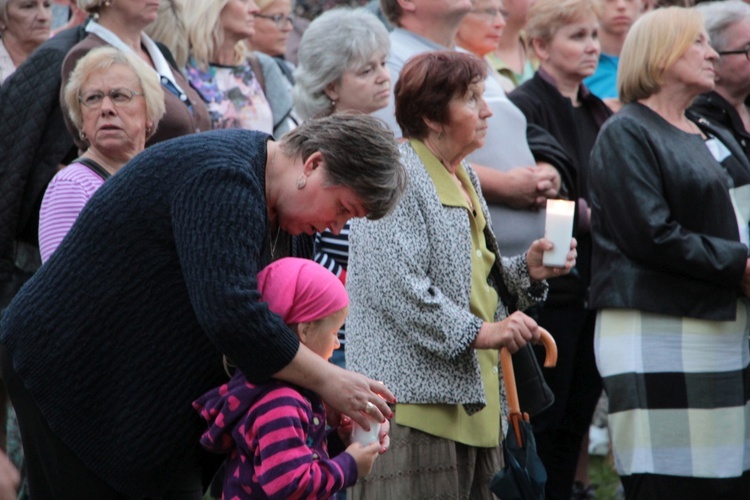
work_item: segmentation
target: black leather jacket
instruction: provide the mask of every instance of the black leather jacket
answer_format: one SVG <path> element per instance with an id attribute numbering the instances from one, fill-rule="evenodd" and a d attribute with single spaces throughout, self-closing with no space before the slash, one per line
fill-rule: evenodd
<path id="1" fill-rule="evenodd" d="M 748 255 L 748 248 L 740 242 L 737 220 L 727 189 L 750 184 L 750 164 L 731 134 L 694 115 L 687 115 L 707 134 L 720 139 L 732 154 L 720 163 L 716 161 L 700 136 L 679 131 L 643 104 L 630 103 L 604 125 L 592 153 L 590 176 L 593 242 L 591 301 L 595 308 L 629 308 L 669 315 L 715 320 L 733 320 L 736 314 L 736 302 Z"/>

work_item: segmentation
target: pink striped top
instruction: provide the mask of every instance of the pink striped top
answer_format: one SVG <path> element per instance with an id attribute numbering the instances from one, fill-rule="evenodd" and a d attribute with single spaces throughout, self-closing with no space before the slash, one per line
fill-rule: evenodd
<path id="1" fill-rule="evenodd" d="M 87 167 L 79 163 L 73 163 L 56 174 L 46 189 L 40 210 L 39 231 L 39 241 L 42 263 L 46 261 L 58 246 L 71 228 L 82 209 L 95 192 L 105 182 L 102 178 Z"/>

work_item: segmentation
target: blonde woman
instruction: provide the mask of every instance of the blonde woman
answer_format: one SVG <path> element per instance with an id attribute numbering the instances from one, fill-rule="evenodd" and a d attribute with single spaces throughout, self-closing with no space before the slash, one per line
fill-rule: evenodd
<path id="1" fill-rule="evenodd" d="M 292 0 L 256 0 L 259 10 L 255 17 L 255 33 L 248 41 L 248 45 L 252 50 L 266 54 L 274 58 L 291 85 L 294 84 L 293 74 L 294 66 L 284 59 L 290 35 L 294 28 L 293 24 L 295 19 L 292 13 Z"/>
<path id="2" fill-rule="evenodd" d="M 732 134 L 690 114 L 686 109 L 697 96 L 714 88 L 716 53 L 710 45 L 701 14 L 693 9 L 674 7 L 652 11 L 636 21 L 625 40 L 620 61 L 617 90 L 625 106 L 604 125 L 592 151 L 590 169 L 593 244 L 591 305 L 598 310 L 595 338 L 596 361 L 609 397 L 609 423 L 616 465 L 628 499 L 746 499 L 750 488 L 750 441 L 748 437 L 750 410 L 747 382 L 750 371 L 749 329 L 750 262 L 748 248 L 747 208 L 732 193 L 750 189 L 750 164 Z"/>
<path id="3" fill-rule="evenodd" d="M 244 41 L 255 34 L 255 16 L 259 11 L 253 0 L 185 0 L 186 21 L 190 50 L 190 56 L 186 69 L 187 76 L 191 83 L 198 91 L 208 106 L 213 129 L 242 128 L 261 131 L 278 137 L 294 126 L 291 116 L 292 104 L 289 86 L 279 68 L 272 58 L 263 54 L 248 52 Z"/>

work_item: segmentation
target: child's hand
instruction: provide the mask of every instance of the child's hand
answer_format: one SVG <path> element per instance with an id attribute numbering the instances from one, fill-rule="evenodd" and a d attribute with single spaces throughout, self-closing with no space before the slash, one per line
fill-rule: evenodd
<path id="1" fill-rule="evenodd" d="M 368 475 L 371 471 L 374 462 L 381 450 L 381 442 L 374 442 L 366 446 L 354 442 L 346 448 L 345 452 L 350 454 L 355 460 L 357 464 L 359 478 L 362 478 Z"/>
<path id="2" fill-rule="evenodd" d="M 354 424 L 352 420 L 347 415 L 340 414 L 340 418 L 337 424 L 338 426 L 338 434 L 344 444 L 348 445 L 352 443 L 351 438 Z"/>
<path id="3" fill-rule="evenodd" d="M 385 453 L 388 449 L 390 445 L 390 438 L 388 434 L 390 427 L 390 421 L 386 420 L 381 426 L 379 436 L 380 451 L 378 452 L 381 454 Z"/>
<path id="4" fill-rule="evenodd" d="M 334 428 L 340 425 L 340 421 L 342 416 L 342 414 L 329 405 L 327 403 L 323 402 L 326 413 L 326 418 L 328 426 Z"/>

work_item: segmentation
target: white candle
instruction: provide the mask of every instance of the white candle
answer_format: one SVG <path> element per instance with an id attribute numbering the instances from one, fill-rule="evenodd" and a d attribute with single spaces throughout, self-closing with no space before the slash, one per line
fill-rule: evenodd
<path id="1" fill-rule="evenodd" d="M 543 264 L 546 266 L 559 267 L 564 267 L 570 247 L 573 229 L 573 224 L 575 209 L 575 202 L 566 200 L 548 200 L 546 206 L 545 238 L 549 240 L 554 244 L 554 248 L 550 251 L 545 251 L 543 257 Z"/>
<path id="2" fill-rule="evenodd" d="M 351 439 L 365 446 L 370 444 L 379 440 L 379 436 L 381 424 L 370 417 L 368 417 L 370 425 L 370 431 L 365 431 L 360 425 L 353 421 L 353 427 Z"/>

